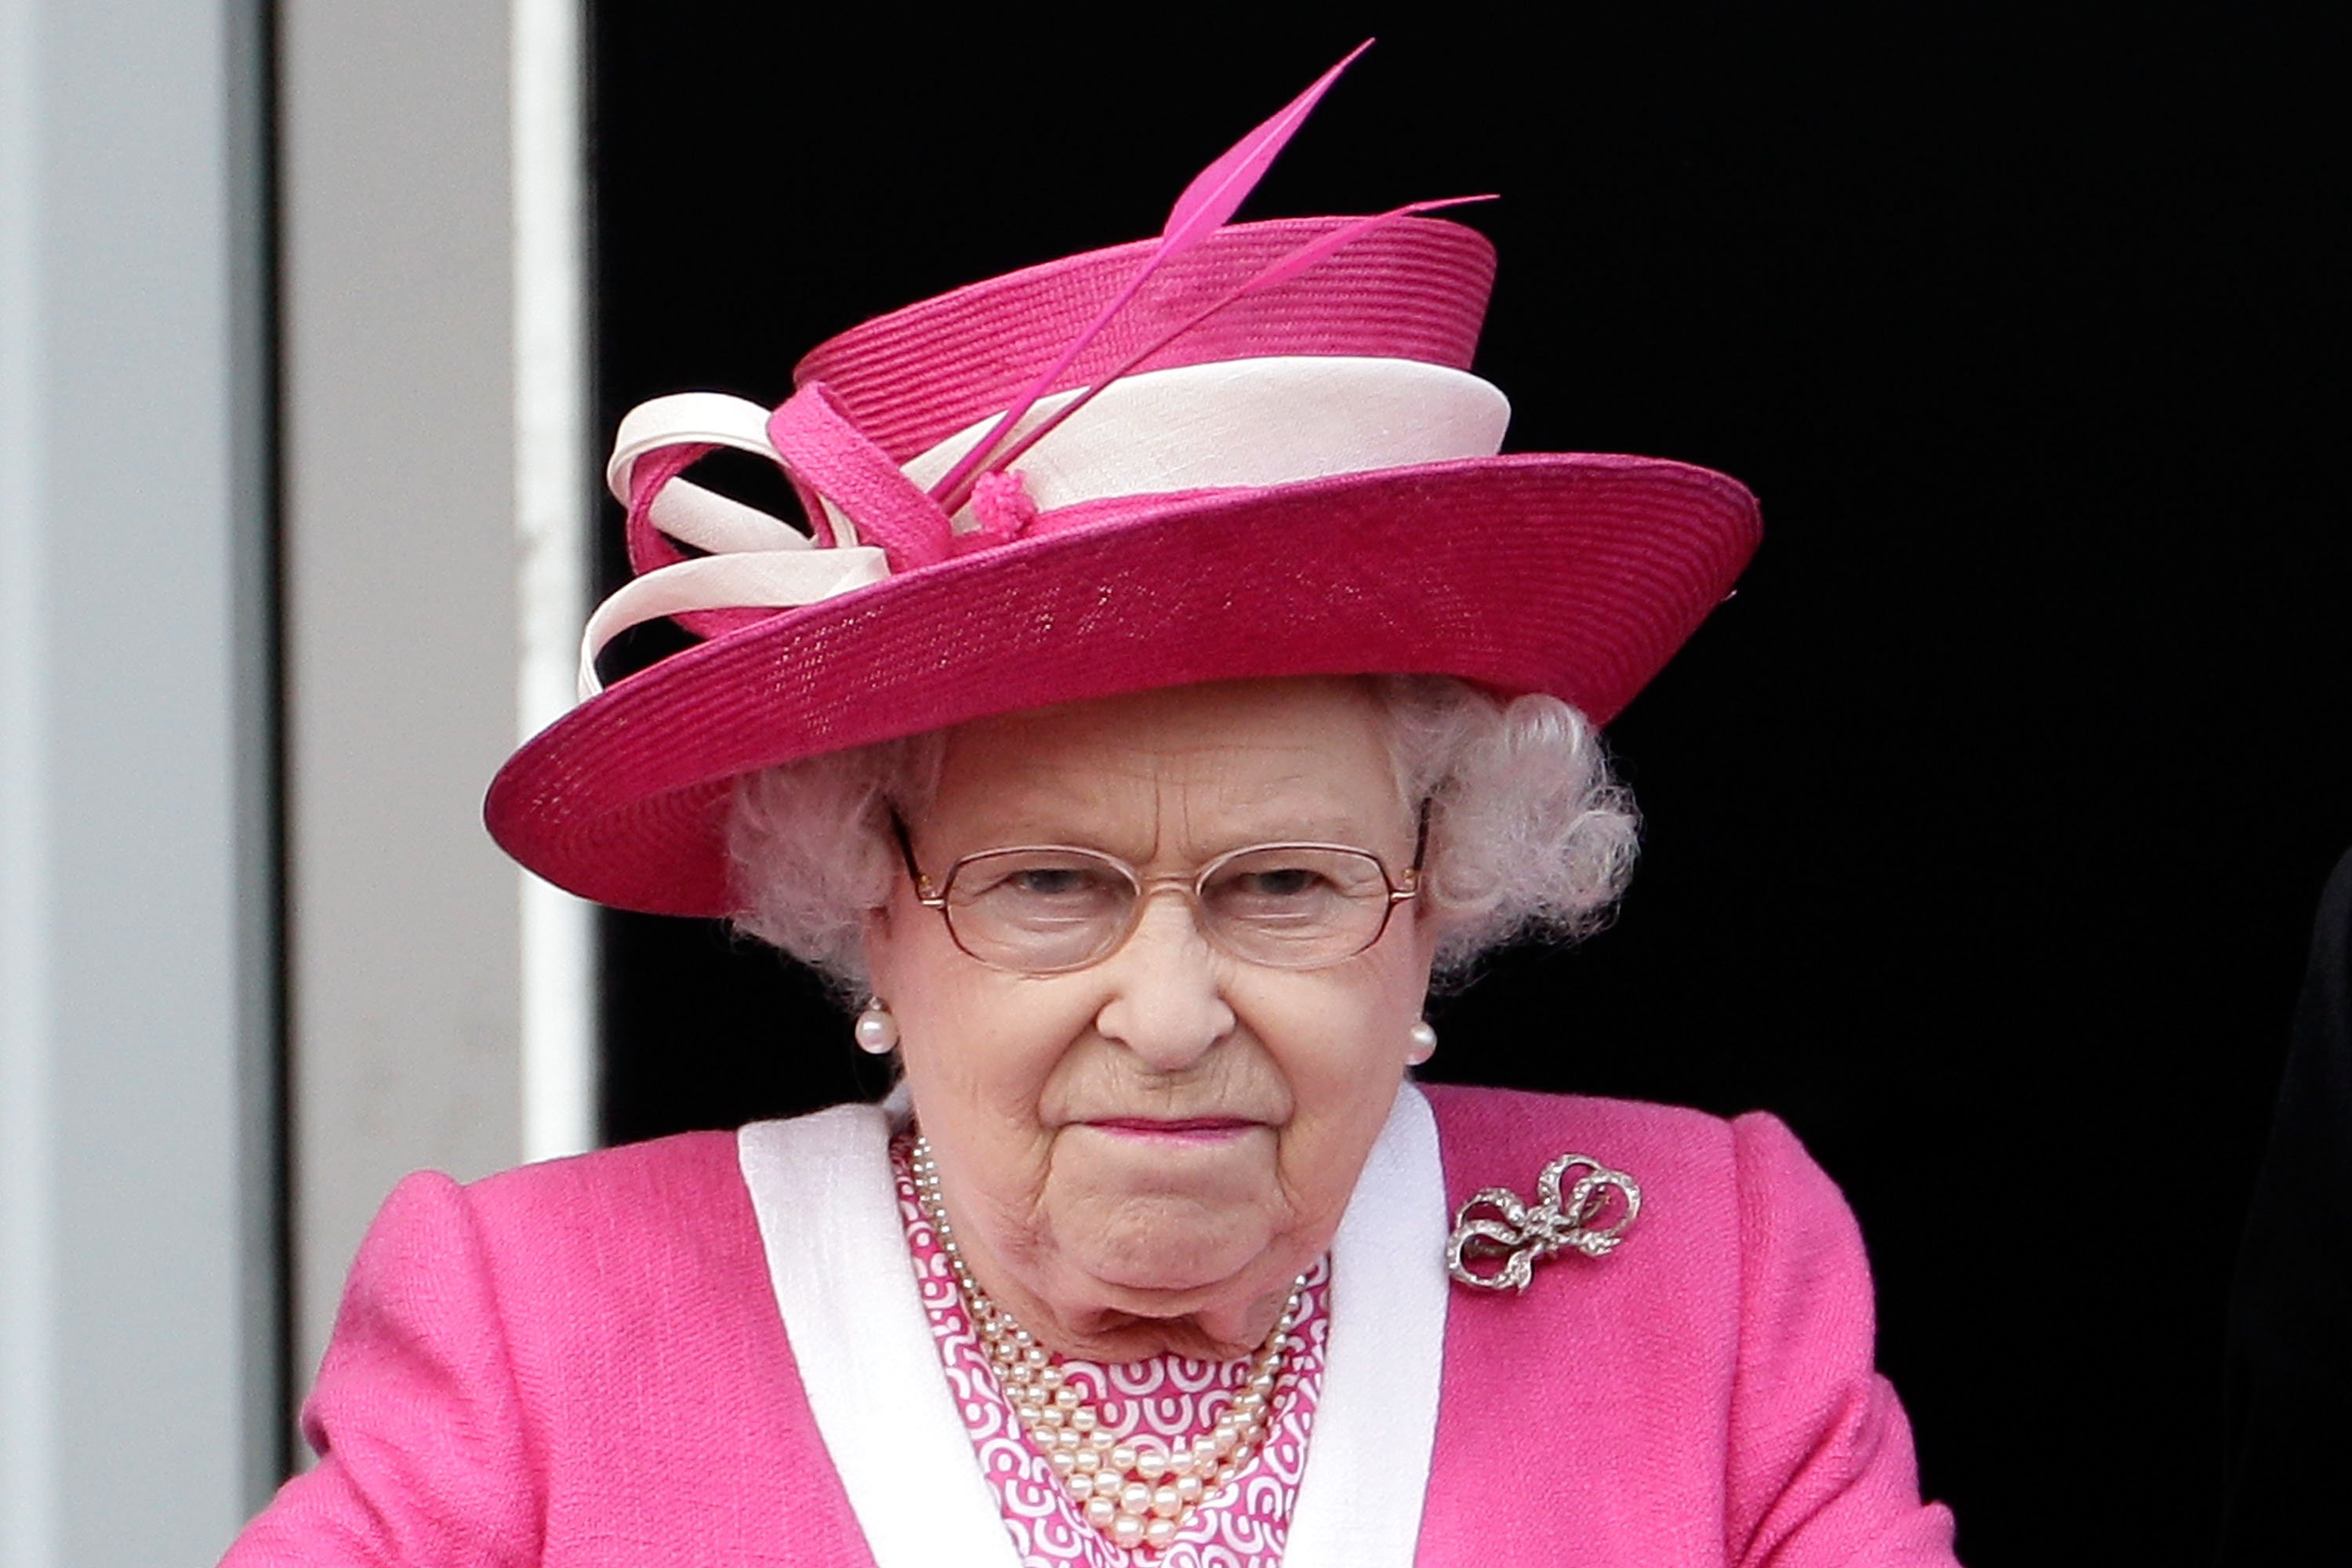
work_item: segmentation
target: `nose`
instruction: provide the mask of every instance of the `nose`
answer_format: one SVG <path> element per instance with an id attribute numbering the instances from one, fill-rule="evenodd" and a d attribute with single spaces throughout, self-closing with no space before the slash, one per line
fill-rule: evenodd
<path id="1" fill-rule="evenodd" d="M 1222 990 L 1223 963 L 1205 938 L 1188 899 L 1177 896 L 1150 899 L 1134 931 L 1101 970 L 1111 989 L 1096 1019 L 1097 1032 L 1129 1049 L 1153 1071 L 1175 1072 L 1192 1064 L 1234 1030 L 1236 1019 Z"/>

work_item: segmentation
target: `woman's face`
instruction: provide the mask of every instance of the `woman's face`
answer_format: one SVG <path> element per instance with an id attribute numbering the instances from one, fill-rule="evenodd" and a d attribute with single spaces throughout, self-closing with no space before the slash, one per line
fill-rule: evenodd
<path id="1" fill-rule="evenodd" d="M 1057 1350 L 1117 1360 L 1167 1350 L 1221 1356 L 1244 1354 L 1268 1329 L 1292 1279 L 1326 1250 L 1401 1080 L 1427 986 L 1435 933 L 1409 902 L 1370 949 L 1327 967 L 1302 971 L 1255 966 L 1213 948 L 1181 895 L 1154 893 L 1126 943 L 1088 968 L 1045 976 L 1008 973 L 970 958 L 903 878 L 889 905 L 870 918 L 866 939 L 877 992 L 898 1019 L 904 1069 L 961 1243 L 982 1284 Z M 1370 849 L 1400 879 L 1414 855 L 1417 804 L 1402 800 L 1376 705 L 1357 684 L 1337 679 L 1243 682 L 1181 689 L 1016 714 L 961 727 L 949 737 L 936 802 L 908 826 L 916 863 L 936 884 L 961 856 L 1009 846 L 1067 845 L 1106 851 L 1152 878 L 1190 879 L 1210 858 L 1244 846 L 1295 839 Z"/>

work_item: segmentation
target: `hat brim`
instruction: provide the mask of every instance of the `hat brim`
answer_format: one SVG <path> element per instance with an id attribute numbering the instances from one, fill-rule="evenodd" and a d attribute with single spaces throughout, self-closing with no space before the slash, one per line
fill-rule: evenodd
<path id="1" fill-rule="evenodd" d="M 625 910 L 701 917 L 734 914 L 725 824 L 731 779 L 760 768 L 1024 709 L 1202 681 L 1316 674 L 1427 673 L 1454 676 L 1506 692 L 1549 691 L 1601 724 L 1612 720 L 1727 595 L 1760 536 L 1755 500 L 1736 479 L 1686 464 L 1619 456 L 1527 454 L 1360 473 L 1269 489 L 1172 498 L 1163 506 L 988 548 L 759 622 L 682 652 L 613 685 L 522 745 L 494 779 L 484 807 L 492 837 L 520 863 L 576 895 Z"/>

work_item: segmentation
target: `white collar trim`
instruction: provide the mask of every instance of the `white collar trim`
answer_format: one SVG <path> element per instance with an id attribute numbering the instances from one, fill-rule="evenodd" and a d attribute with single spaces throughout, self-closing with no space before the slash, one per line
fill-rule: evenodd
<path id="1" fill-rule="evenodd" d="M 1415 1554 L 1437 1426 L 1449 1285 L 1443 1261 L 1449 1229 L 1436 1125 L 1426 1099 L 1409 1082 L 1402 1086 L 1343 1218 L 1333 1247 L 1330 1321 L 1324 1380 L 1285 1554 L 1285 1568 L 1410 1568 Z"/>
<path id="2" fill-rule="evenodd" d="M 1017 1557 L 942 1372 L 906 1250 L 887 1142 L 903 1108 L 859 1105 L 742 1129 L 738 1153 L 803 1388 L 878 1568 L 931 1568 L 941 1563 L 1015 1568 Z M 1285 1555 L 1286 1568 L 1407 1568 L 1414 1556 L 1436 1427 L 1447 1300 L 1444 1190 L 1434 1119 L 1423 1096 L 1404 1085 L 1371 1152 L 1333 1245 L 1332 1324 L 1322 1391 Z M 905 1479 L 928 1477 L 920 1506 L 908 1506 Z"/>
<path id="3" fill-rule="evenodd" d="M 878 1568 L 935 1568 L 943 1563 L 1018 1568 L 1019 1561 L 944 1376 L 907 1250 L 887 1152 L 890 1121 L 883 1107 L 854 1104 L 789 1121 L 753 1123 L 739 1133 L 739 1160 L 757 1218 L 774 1292 L 813 1415 Z M 909 1475 L 926 1478 L 919 1497 L 906 1490 Z"/>

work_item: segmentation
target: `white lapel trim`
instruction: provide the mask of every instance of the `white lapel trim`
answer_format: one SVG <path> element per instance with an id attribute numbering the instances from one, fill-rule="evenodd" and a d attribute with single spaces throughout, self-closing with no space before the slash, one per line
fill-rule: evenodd
<path id="1" fill-rule="evenodd" d="M 854 1104 L 789 1121 L 752 1123 L 739 1133 L 739 1162 L 754 1209 L 776 1299 L 814 1418 L 878 1568 L 936 1568 L 944 1563 L 1017 1568 L 1018 1559 L 943 1373 L 911 1269 L 887 1156 L 888 1118 L 884 1107 Z M 908 1492 L 908 1477 L 922 1478 L 919 1494 Z"/>
<path id="2" fill-rule="evenodd" d="M 1284 1558 L 1285 1568 L 1410 1568 L 1415 1554 L 1436 1431 L 1449 1293 L 1443 1261 L 1449 1228 L 1435 1121 L 1424 1097 L 1408 1082 L 1402 1085 L 1346 1211 L 1333 1247 L 1330 1323 L 1324 1381 Z"/>

